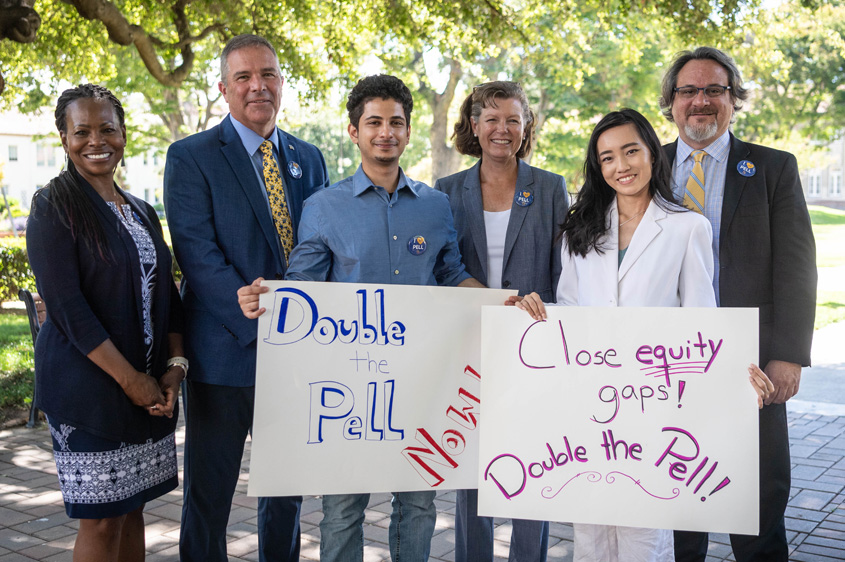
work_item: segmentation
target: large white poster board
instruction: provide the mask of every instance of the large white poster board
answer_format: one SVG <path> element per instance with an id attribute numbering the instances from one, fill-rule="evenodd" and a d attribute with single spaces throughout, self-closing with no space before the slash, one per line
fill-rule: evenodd
<path id="1" fill-rule="evenodd" d="M 262 296 L 261 306 L 268 309 L 258 322 L 258 353 L 255 408 L 248 494 L 254 496 L 383 492 L 476 487 L 478 453 L 478 414 L 480 402 L 479 346 L 482 305 L 500 305 L 515 292 L 484 289 L 334 283 L 264 282 L 272 290 Z"/>
<path id="2" fill-rule="evenodd" d="M 509 307 L 484 307 L 483 316 L 481 373 L 484 405 L 479 468 L 479 513 L 492 516 L 658 528 L 753 534 L 758 532 L 758 417 L 756 395 L 748 379 L 747 367 L 758 360 L 757 309 L 697 309 L 548 307 L 548 321 L 535 323 L 525 312 Z"/>

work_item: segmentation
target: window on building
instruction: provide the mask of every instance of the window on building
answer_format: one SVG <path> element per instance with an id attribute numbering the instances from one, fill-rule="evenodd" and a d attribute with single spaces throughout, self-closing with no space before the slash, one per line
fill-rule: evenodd
<path id="1" fill-rule="evenodd" d="M 17 161 L 18 159 L 18 149 L 17 145 L 9 145 L 8 150 L 8 157 L 9 161 Z"/>
<path id="2" fill-rule="evenodd" d="M 47 143 L 38 143 L 36 146 L 36 165 L 40 167 L 54 167 L 56 164 L 56 151 L 54 145 Z"/>
<path id="3" fill-rule="evenodd" d="M 829 194 L 832 196 L 842 196 L 842 171 L 832 171 L 830 177 L 830 185 Z"/>
<path id="4" fill-rule="evenodd" d="M 809 179 L 808 194 L 811 196 L 820 196 L 820 176 L 819 172 L 815 171 L 811 171 L 809 174 Z"/>

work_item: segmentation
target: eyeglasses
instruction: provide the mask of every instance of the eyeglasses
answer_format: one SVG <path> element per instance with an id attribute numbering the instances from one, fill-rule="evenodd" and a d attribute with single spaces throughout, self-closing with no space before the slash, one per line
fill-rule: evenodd
<path id="1" fill-rule="evenodd" d="M 673 91 L 680 97 L 684 99 L 691 99 L 696 97 L 700 91 L 703 91 L 706 97 L 711 98 L 717 98 L 723 95 L 727 90 L 731 90 L 731 86 L 710 85 L 705 87 L 683 86 L 674 88 Z"/>

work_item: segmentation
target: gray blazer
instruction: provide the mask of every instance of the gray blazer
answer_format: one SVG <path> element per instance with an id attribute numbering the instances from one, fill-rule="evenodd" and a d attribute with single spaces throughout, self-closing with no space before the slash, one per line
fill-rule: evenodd
<path id="1" fill-rule="evenodd" d="M 513 203 L 506 235 L 502 277 L 502 288 L 518 289 L 520 296 L 536 291 L 544 302 L 554 302 L 561 266 L 559 233 L 569 205 L 569 200 L 563 176 L 535 168 L 519 160 L 516 193 L 528 192 L 534 198 L 530 205 L 524 206 Z M 486 285 L 488 281 L 487 245 L 479 170 L 480 160 L 471 168 L 438 180 L 433 187 L 449 196 L 461 253 L 467 270 L 474 278 Z"/>

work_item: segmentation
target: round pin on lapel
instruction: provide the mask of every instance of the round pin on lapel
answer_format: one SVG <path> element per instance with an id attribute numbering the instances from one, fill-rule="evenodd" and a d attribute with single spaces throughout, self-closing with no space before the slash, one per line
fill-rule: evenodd
<path id="1" fill-rule="evenodd" d="M 737 164 L 737 169 L 740 174 L 745 177 L 750 177 L 756 175 L 756 166 L 751 161 L 743 160 Z"/>
<path id="2" fill-rule="evenodd" d="M 526 190 L 517 191 L 514 199 L 515 199 L 516 204 L 522 207 L 526 207 L 532 204 L 534 199 L 533 195 L 530 191 Z"/>
<path id="3" fill-rule="evenodd" d="M 288 162 L 288 171 L 291 176 L 295 179 L 301 178 L 302 174 L 302 170 L 299 164 L 294 161 Z"/>
<path id="4" fill-rule="evenodd" d="M 408 251 L 413 255 L 419 255 L 423 254 L 426 250 L 427 246 L 425 239 L 422 235 L 418 235 L 411 238 L 408 243 Z"/>

